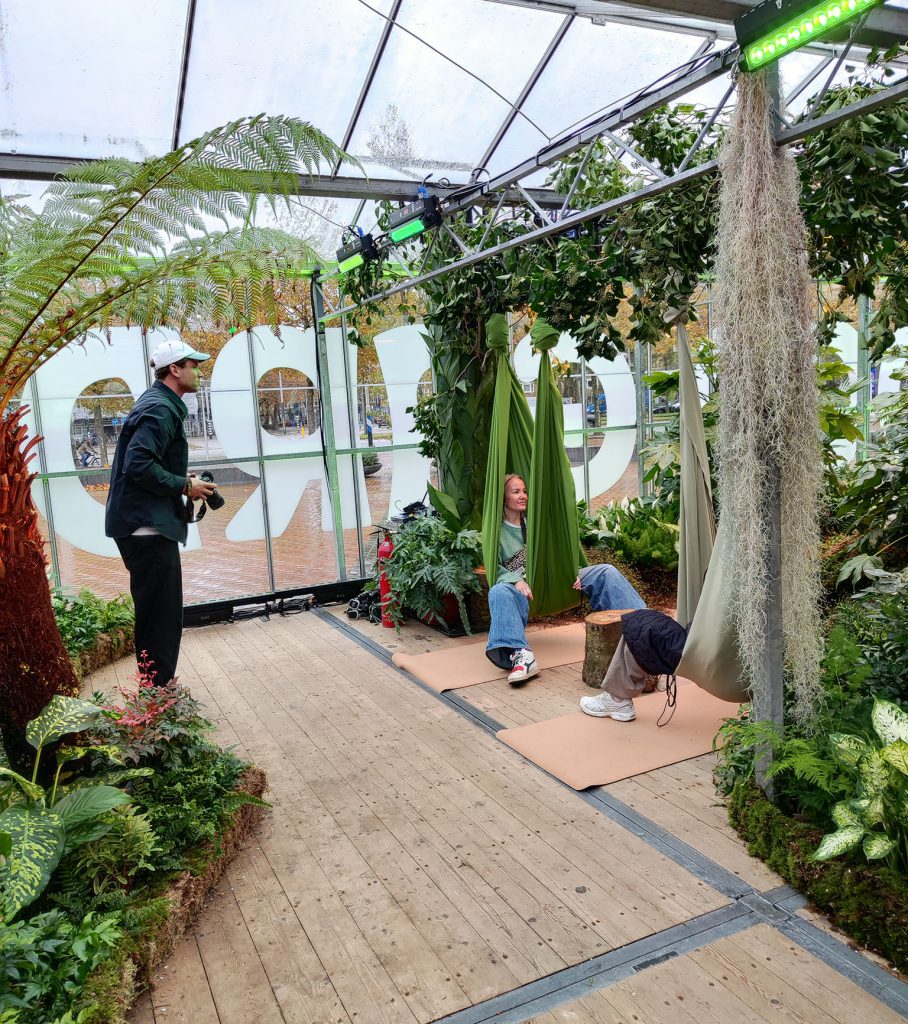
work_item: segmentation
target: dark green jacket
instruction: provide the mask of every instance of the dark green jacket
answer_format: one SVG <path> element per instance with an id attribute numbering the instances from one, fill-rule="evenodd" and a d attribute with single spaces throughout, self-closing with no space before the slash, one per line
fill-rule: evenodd
<path id="1" fill-rule="evenodd" d="M 188 446 L 182 426 L 188 410 L 180 397 L 163 383 L 156 381 L 138 400 L 126 419 L 118 441 L 113 463 L 105 520 L 105 533 L 111 538 L 124 538 L 140 527 L 151 527 L 169 539 L 185 543 L 187 535 L 183 491 L 186 484 L 188 464 Z"/>

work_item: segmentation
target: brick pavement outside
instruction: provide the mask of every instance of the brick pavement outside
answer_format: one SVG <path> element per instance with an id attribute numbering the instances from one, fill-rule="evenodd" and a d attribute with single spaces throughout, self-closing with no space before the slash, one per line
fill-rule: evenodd
<path id="1" fill-rule="evenodd" d="M 209 510 L 199 527 L 203 546 L 198 550 L 182 552 L 184 596 L 189 605 L 270 592 L 265 541 L 229 542 L 223 528 L 258 485 L 251 477 L 249 482 L 219 485 L 227 504 L 218 511 Z M 292 521 L 281 536 L 272 539 L 275 588 L 281 590 L 333 582 L 338 578 L 333 534 L 321 530 L 321 486 L 313 481 L 305 489 Z M 120 559 L 94 555 L 76 548 L 57 535 L 58 558 L 63 586 L 70 591 L 85 588 L 107 598 L 128 590 L 128 575 Z M 393 453 L 381 452 L 382 470 L 365 480 L 369 504 L 376 519 L 388 513 Z M 637 462 L 631 462 L 622 477 L 612 488 L 592 500 L 592 508 L 637 495 Z M 356 529 L 345 530 L 345 552 L 348 576 L 358 575 L 358 550 Z M 375 526 L 362 529 L 367 574 L 375 557 Z M 91 488 L 92 496 L 101 503 L 106 502 L 107 487 Z"/>

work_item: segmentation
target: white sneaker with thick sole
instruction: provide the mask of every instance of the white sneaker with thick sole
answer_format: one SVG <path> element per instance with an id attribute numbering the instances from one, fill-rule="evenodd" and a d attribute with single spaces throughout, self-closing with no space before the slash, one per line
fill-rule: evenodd
<path id="1" fill-rule="evenodd" d="M 539 668 L 531 649 L 519 649 L 512 656 L 512 670 L 508 676 L 508 682 L 513 686 L 518 686 L 539 673 Z"/>
<path id="2" fill-rule="evenodd" d="M 596 717 L 612 718 L 617 721 L 628 722 L 635 720 L 636 714 L 633 701 L 629 699 L 621 699 L 615 698 L 607 692 L 603 691 L 600 695 L 581 697 L 580 702 L 581 712 Z"/>

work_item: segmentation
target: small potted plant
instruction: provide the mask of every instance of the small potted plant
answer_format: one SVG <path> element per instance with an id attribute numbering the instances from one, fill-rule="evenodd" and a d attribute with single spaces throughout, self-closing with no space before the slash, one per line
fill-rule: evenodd
<path id="1" fill-rule="evenodd" d="M 364 476 L 368 477 L 377 474 L 382 467 L 382 463 L 377 453 L 371 450 L 363 451 L 361 456 Z"/>
<path id="2" fill-rule="evenodd" d="M 473 569 L 481 561 L 481 535 L 473 530 L 452 531 L 441 518 L 434 515 L 420 515 L 400 526 L 393 536 L 394 550 L 384 565 L 392 591 L 391 617 L 398 628 L 408 612 L 431 625 L 462 626 L 466 632 L 471 633 L 464 597 L 480 588 Z"/>

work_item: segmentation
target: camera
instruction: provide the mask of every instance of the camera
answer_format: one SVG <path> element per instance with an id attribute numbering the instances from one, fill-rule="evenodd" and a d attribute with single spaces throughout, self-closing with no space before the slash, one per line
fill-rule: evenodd
<path id="1" fill-rule="evenodd" d="M 224 497 L 216 490 L 204 500 L 210 508 L 214 510 L 220 509 L 225 503 Z M 209 483 L 213 483 L 214 479 L 212 475 L 209 471 L 204 471 L 199 474 L 200 479 Z"/>

